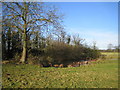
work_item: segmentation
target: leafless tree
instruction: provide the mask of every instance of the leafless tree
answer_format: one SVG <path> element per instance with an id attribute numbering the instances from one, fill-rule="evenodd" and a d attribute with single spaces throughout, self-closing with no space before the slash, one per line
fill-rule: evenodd
<path id="1" fill-rule="evenodd" d="M 50 29 L 48 30 L 54 30 L 52 29 L 57 30 L 57 28 L 61 27 L 60 22 L 61 24 L 61 16 L 57 12 L 57 8 L 53 7 L 55 6 L 50 6 L 47 4 L 40 2 L 39 3 L 35 2 L 3 2 L 3 22 L 8 22 L 10 22 L 5 24 L 5 23 L 2 25 L 5 27 L 9 26 L 10 27 L 15 29 L 13 30 L 19 31 L 22 35 L 22 42 L 23 48 L 22 55 L 20 61 L 20 63 L 25 63 L 26 59 L 27 51 L 27 40 L 28 40 L 27 38 L 28 32 L 33 32 L 38 30 L 38 31 L 40 30 L 44 32 L 46 32 L 44 31 L 49 29 L 46 29 L 49 27 Z"/>

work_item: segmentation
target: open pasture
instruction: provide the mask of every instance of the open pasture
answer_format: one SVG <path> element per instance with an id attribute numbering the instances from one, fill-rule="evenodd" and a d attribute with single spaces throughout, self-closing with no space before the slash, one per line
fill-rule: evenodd
<path id="1" fill-rule="evenodd" d="M 81 67 L 60 68 L 50 67 L 46 68 L 40 67 L 36 65 L 21 65 L 7 64 L 3 64 L 2 71 L 3 69 L 2 83 L 2 87 L 5 88 L 118 88 L 118 61 L 116 60 L 105 60 L 104 62 L 92 64 L 80 66 Z"/>

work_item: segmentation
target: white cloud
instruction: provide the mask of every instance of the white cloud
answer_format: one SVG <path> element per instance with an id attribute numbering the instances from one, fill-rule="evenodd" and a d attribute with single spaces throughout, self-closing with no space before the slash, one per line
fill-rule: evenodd
<path id="1" fill-rule="evenodd" d="M 70 29 L 69 33 L 70 32 L 72 34 L 80 34 L 80 37 L 85 39 L 87 43 L 87 44 L 92 45 L 94 40 L 95 42 L 96 40 L 96 44 L 99 49 L 107 49 L 108 44 L 110 44 L 110 43 L 114 45 L 118 45 L 118 33 L 113 32 L 113 30 L 106 30 L 102 31 L 104 30 L 92 29 L 87 29 L 89 30 L 85 29 L 83 29 L 79 28 L 81 29 L 74 28 Z"/>

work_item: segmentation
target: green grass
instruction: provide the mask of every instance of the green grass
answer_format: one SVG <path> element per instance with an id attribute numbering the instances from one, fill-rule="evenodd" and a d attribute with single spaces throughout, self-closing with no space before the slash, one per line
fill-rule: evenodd
<path id="1" fill-rule="evenodd" d="M 106 55 L 106 59 L 118 59 L 118 54 L 120 53 L 116 52 L 101 52 L 101 54 Z"/>
<path id="2" fill-rule="evenodd" d="M 95 64 L 86 65 L 78 67 L 64 68 L 56 68 L 52 67 L 46 68 L 42 68 L 36 65 L 20 65 L 8 64 L 4 64 L 2 68 L 3 72 L 2 81 L 2 87 L 5 88 L 118 88 L 118 61 L 116 60 L 104 60 L 99 63 Z"/>

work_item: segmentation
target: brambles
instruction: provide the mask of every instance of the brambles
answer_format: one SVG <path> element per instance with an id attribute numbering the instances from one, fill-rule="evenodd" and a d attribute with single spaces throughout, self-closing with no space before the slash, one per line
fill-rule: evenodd
<path id="1" fill-rule="evenodd" d="M 88 48 L 84 46 L 79 46 L 69 45 L 65 43 L 59 42 L 54 42 L 51 46 L 47 46 L 45 50 L 45 55 L 46 55 L 51 58 L 51 61 L 54 60 L 53 64 L 56 63 L 54 64 L 59 64 L 61 63 L 66 64 L 67 61 L 69 63 L 67 64 L 74 62 L 78 62 L 84 60 L 84 61 L 87 60 L 99 58 L 100 54 L 99 51 Z"/>

